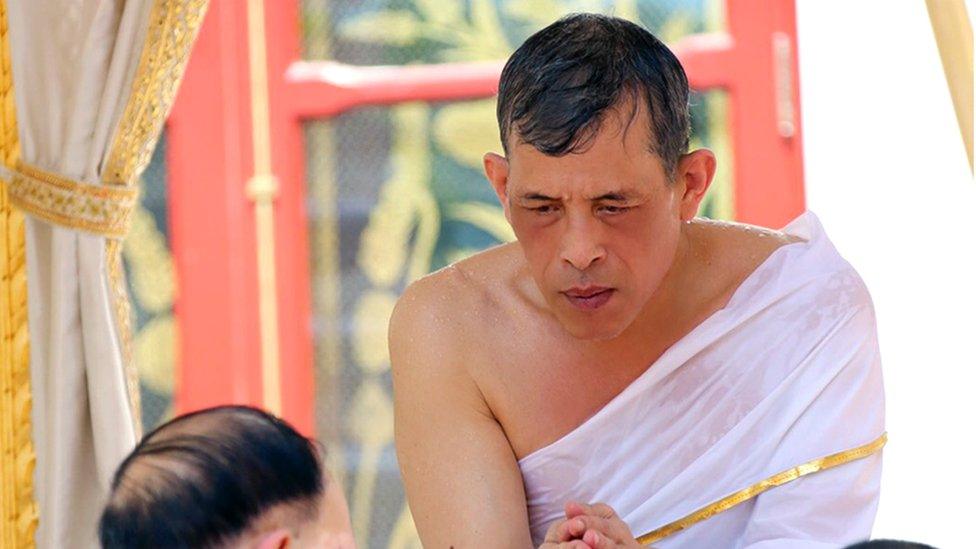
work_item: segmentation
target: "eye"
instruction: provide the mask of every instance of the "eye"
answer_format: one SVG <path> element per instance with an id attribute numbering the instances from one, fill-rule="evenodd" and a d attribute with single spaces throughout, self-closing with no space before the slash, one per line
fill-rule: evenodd
<path id="1" fill-rule="evenodd" d="M 624 206 L 602 205 L 598 207 L 598 212 L 610 215 L 618 215 L 629 211 L 633 207 Z"/>
<path id="2" fill-rule="evenodd" d="M 550 214 L 556 211 L 556 207 L 553 205 L 545 205 L 541 206 L 535 207 L 529 209 L 533 212 L 540 215 L 545 215 Z"/>

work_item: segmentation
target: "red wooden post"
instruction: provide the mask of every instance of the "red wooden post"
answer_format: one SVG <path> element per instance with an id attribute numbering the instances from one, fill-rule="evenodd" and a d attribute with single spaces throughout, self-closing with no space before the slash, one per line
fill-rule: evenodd
<path id="1" fill-rule="evenodd" d="M 802 162 L 799 84 L 795 13 L 794 0 L 729 0 L 727 9 L 729 31 L 734 41 L 734 51 L 728 69 L 731 100 L 730 127 L 733 143 L 736 220 L 779 228 L 805 210 Z"/>
<path id="2" fill-rule="evenodd" d="M 167 163 L 170 207 L 170 226 L 178 289 L 174 308 L 180 328 L 179 360 L 175 408 L 180 413 L 222 403 L 261 404 L 254 224 L 252 206 L 245 193 L 245 185 L 252 171 L 247 49 L 241 39 L 246 36 L 246 15 L 243 2 L 212 2 L 201 30 L 167 126 Z"/>

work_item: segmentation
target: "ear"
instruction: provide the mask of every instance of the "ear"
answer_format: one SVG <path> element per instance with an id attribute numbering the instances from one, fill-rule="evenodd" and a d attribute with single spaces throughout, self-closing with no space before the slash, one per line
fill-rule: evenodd
<path id="1" fill-rule="evenodd" d="M 291 533 L 286 529 L 279 529 L 262 536 L 256 547 L 259 549 L 285 549 L 291 545 Z"/>
<path id="2" fill-rule="evenodd" d="M 507 192 L 507 187 L 509 171 L 509 161 L 504 157 L 495 153 L 486 153 L 483 158 L 485 174 L 499 199 L 504 211 L 506 218 L 511 222 L 509 203 Z"/>
<path id="3" fill-rule="evenodd" d="M 689 221 L 697 215 L 699 207 L 714 177 L 716 169 L 716 157 L 709 149 L 699 149 L 682 156 L 679 160 L 677 168 L 676 181 L 683 192 L 680 205 L 680 217 L 682 221 Z"/>

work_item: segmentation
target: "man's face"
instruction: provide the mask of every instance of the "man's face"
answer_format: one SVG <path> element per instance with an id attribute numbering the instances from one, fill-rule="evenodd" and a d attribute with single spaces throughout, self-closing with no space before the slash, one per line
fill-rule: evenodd
<path id="1" fill-rule="evenodd" d="M 631 121 L 626 108 L 608 114 L 594 140 L 584 151 L 559 157 L 546 156 L 529 145 L 513 143 L 502 201 L 536 283 L 555 317 L 570 334 L 580 339 L 605 340 L 618 336 L 635 320 L 672 265 L 679 240 L 681 189 L 669 182 L 660 159 L 649 151 L 649 122 L 644 108 Z"/>

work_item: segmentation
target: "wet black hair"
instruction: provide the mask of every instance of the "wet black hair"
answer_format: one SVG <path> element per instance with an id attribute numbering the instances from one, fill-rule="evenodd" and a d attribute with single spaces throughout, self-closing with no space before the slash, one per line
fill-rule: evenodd
<path id="1" fill-rule="evenodd" d="M 680 157 L 688 151 L 690 130 L 689 87 L 686 75 L 676 56 L 659 40 L 641 26 L 620 18 L 589 13 L 569 15 L 540 30 L 525 41 L 507 61 L 500 79 L 497 106 L 497 115 L 503 146 L 508 154 L 510 139 L 518 139 L 545 154 L 555 156 L 584 151 L 596 134 L 604 117 L 610 109 L 629 103 L 632 121 L 640 107 L 646 109 L 651 124 L 649 149 L 660 157 L 667 173 L 672 176 Z"/>
<path id="2" fill-rule="evenodd" d="M 218 547 L 245 532 L 251 522 L 273 507 L 282 504 L 294 504 L 299 513 L 314 514 L 325 489 L 321 462 L 314 443 L 297 432 L 284 421 L 255 408 L 240 406 L 223 406 L 193 413 L 177 418 L 146 435 L 118 469 L 112 482 L 110 495 L 99 524 L 100 541 L 104 548 L 145 548 L 152 547 L 195 548 Z M 206 429 L 185 429 L 202 419 Z"/>

